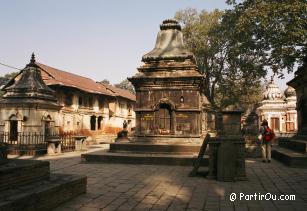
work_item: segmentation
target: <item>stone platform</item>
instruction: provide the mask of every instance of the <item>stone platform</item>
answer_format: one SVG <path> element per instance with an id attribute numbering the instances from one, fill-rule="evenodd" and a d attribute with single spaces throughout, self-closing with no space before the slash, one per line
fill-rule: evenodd
<path id="1" fill-rule="evenodd" d="M 10 211 L 12 210 L 16 211 L 23 210 L 49 210 L 70 199 L 82 193 L 86 193 L 86 186 L 87 180 L 86 176 L 73 175 L 67 174 L 50 174 L 50 167 L 48 161 L 25 160 L 19 159 L 8 159 L 7 163 L 0 165 L 0 210 Z"/>
<path id="2" fill-rule="evenodd" d="M 28 183 L 35 182 L 41 180 L 48 179 L 50 174 L 49 169 L 49 162 L 45 161 L 24 160 L 16 159 L 9 159 L 8 163 L 0 166 L 0 191 L 7 190 L 5 189 L 17 188 L 21 185 L 30 184 Z M 1 182 L 4 181 L 6 182 Z"/>
<path id="3" fill-rule="evenodd" d="M 272 157 L 291 167 L 296 167 L 307 168 L 307 136 L 295 136 L 290 138 L 286 137 L 282 137 L 277 139 L 278 141 L 278 146 L 273 146 L 272 151 Z"/>
<path id="4" fill-rule="evenodd" d="M 77 196 L 82 193 L 86 193 L 86 177 L 82 176 L 75 175 L 61 174 L 52 174 L 48 179 L 35 182 L 19 188 L 16 188 L 0 192 L 0 210 L 11 211 L 27 210 L 31 211 L 36 210 L 43 210 L 41 211 L 49 210 Z"/>
<path id="5" fill-rule="evenodd" d="M 143 153 L 164 154 L 196 154 L 198 153 L 200 149 L 200 145 L 191 144 L 187 145 L 179 144 L 161 144 L 163 143 L 158 144 L 154 144 L 146 142 L 124 142 L 122 143 L 111 143 L 110 146 L 110 152 L 124 152 Z"/>
<path id="6" fill-rule="evenodd" d="M 140 143 L 133 143 L 125 142 L 123 143 L 111 143 L 109 151 L 103 150 L 90 153 L 82 154 L 81 157 L 83 162 L 115 163 L 134 164 L 161 165 L 171 165 L 192 166 L 196 158 L 197 158 L 200 147 L 199 145 L 184 145 L 176 144 L 172 145 L 166 144 Z M 208 165 L 208 156 L 205 156 L 202 162 L 202 165 Z"/>
<path id="7" fill-rule="evenodd" d="M 130 153 L 114 153 L 103 151 L 98 151 L 93 153 L 81 154 L 81 158 L 83 162 L 102 163 L 108 163 L 129 164 L 133 164 L 156 165 L 171 165 L 188 166 L 192 166 L 194 162 L 198 155 L 175 155 L 157 154 L 145 153 L 147 154 L 139 153 L 134 154 Z M 202 162 L 202 166 L 208 166 L 208 158 L 206 155 Z"/>

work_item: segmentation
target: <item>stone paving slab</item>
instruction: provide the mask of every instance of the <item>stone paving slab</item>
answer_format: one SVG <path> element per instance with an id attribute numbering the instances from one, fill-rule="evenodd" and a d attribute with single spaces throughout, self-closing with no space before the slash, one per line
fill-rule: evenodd
<path id="1" fill-rule="evenodd" d="M 88 176 L 87 193 L 79 196 L 66 203 L 59 206 L 55 211 L 66 210 L 84 210 L 88 211 L 95 210 L 120 210 L 124 211 L 133 210 L 194 210 L 266 210 L 307 210 L 307 169 L 290 168 L 274 160 L 270 163 L 262 163 L 260 159 L 246 159 L 246 165 L 247 181 L 233 182 L 221 182 L 213 180 L 209 180 L 203 177 L 187 177 L 193 167 L 181 166 L 175 166 L 116 164 L 91 164 L 81 163 L 80 154 L 78 152 L 55 157 L 50 157 L 46 156 L 38 159 L 49 160 L 51 163 L 51 172 L 56 173 L 83 174 Z M 269 193 L 274 194 L 278 197 L 282 194 L 291 194 L 295 195 L 295 201 L 267 200 L 246 200 L 249 198 L 238 200 L 240 193 L 249 194 L 265 194 Z M 237 198 L 234 202 L 230 201 L 230 193 L 236 193 Z"/>

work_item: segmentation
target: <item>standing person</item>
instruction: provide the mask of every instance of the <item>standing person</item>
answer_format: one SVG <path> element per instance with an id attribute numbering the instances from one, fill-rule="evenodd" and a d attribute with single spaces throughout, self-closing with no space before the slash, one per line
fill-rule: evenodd
<path id="1" fill-rule="evenodd" d="M 260 133 L 259 138 L 261 142 L 262 154 L 262 156 L 263 162 L 267 162 L 270 163 L 271 161 L 271 149 L 272 141 L 275 136 L 275 135 L 272 129 L 270 128 L 269 128 L 267 120 L 264 119 L 261 124 L 260 131 L 259 131 Z"/>
<path id="2" fill-rule="evenodd" d="M 123 130 L 125 130 L 126 132 L 128 124 L 126 120 L 124 120 L 123 125 Z"/>

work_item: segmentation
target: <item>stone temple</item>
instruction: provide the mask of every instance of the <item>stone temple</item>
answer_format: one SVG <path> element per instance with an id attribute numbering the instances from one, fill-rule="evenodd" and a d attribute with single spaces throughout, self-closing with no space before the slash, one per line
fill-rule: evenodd
<path id="1" fill-rule="evenodd" d="M 138 68 L 138 73 L 132 77 L 127 79 L 134 85 L 136 92 L 136 109 L 135 107 L 136 117 L 135 141 L 147 141 L 157 143 L 195 143 L 199 142 L 201 136 L 204 131 L 202 131 L 202 105 L 203 97 L 200 92 L 203 77 L 198 71 L 194 55 L 185 47 L 181 27 L 176 20 L 166 19 L 160 26 L 160 30 L 157 36 L 156 44 L 153 50 L 143 56 L 142 59 L 143 65 Z"/>
<path id="2" fill-rule="evenodd" d="M 296 94 L 295 89 L 289 86 L 283 93 L 280 89 L 274 82 L 273 77 L 267 85 L 265 90 L 263 94 L 263 99 L 260 104 L 261 106 L 257 108 L 257 112 L 259 117 L 259 122 L 262 122 L 265 118 L 268 122 L 270 128 L 274 129 L 275 133 L 283 134 L 288 133 L 295 133 L 297 130 L 297 120 L 296 101 Z"/>

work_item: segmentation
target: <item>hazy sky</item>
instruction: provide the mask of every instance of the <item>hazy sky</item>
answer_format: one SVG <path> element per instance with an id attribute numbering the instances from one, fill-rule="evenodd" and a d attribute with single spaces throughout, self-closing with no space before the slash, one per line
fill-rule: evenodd
<path id="1" fill-rule="evenodd" d="M 0 0 L 0 63 L 4 63 L 21 69 L 29 62 L 31 53 L 35 52 L 38 62 L 63 70 L 91 78 L 97 81 L 108 79 L 112 83 L 117 83 L 136 73 L 136 68 L 141 65 L 141 56 L 153 49 L 160 23 L 165 19 L 174 17 L 176 11 L 189 7 L 193 8 L 211 10 L 215 8 L 222 9 L 226 8 L 225 0 L 108 0 L 9 0 Z M 13 71 L 15 71 L 0 65 L 0 75 Z M 284 88 L 286 80 L 278 82 Z"/>

